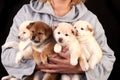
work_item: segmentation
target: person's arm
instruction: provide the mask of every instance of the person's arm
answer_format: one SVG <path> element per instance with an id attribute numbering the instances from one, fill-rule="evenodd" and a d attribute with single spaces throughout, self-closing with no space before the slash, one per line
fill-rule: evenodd
<path id="1" fill-rule="evenodd" d="M 96 65 L 94 70 L 93 70 L 86 72 L 86 74 L 87 80 L 107 80 L 113 68 L 113 67 L 115 60 L 114 52 L 110 48 L 107 43 L 107 41 L 104 30 L 102 26 L 99 22 L 96 16 L 94 20 L 93 21 L 95 22 L 92 22 L 95 30 L 95 34 L 94 32 L 95 37 L 101 48 L 103 53 L 103 57 L 99 64 Z"/>
<path id="2" fill-rule="evenodd" d="M 22 78 L 23 76 L 32 74 L 34 70 L 35 66 L 35 64 L 33 60 L 28 60 L 25 62 L 20 63 L 22 64 L 16 64 L 15 61 L 16 55 L 18 51 L 17 50 L 17 49 L 11 47 L 7 48 L 9 47 L 6 48 L 2 46 L 1 60 L 3 65 L 8 73 L 10 75 L 14 76 L 18 78 Z M 5 43 L 12 41 L 14 41 L 18 42 L 17 35 L 19 31 L 18 30 L 19 26 L 22 22 L 26 20 L 26 14 L 27 16 L 26 12 L 25 7 L 24 5 L 18 12 L 15 16 L 13 20 L 13 23 L 10 29 L 10 31 Z"/>

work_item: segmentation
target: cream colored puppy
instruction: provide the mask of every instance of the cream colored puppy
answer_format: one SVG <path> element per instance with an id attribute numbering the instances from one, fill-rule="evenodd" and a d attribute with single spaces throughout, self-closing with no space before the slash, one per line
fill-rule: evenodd
<path id="1" fill-rule="evenodd" d="M 67 23 L 60 23 L 56 25 L 53 29 L 54 29 L 54 34 L 53 32 L 54 36 L 54 37 L 57 43 L 54 48 L 54 51 L 58 53 L 62 51 L 60 50 L 64 47 L 67 47 L 68 49 L 67 53 L 70 54 L 70 64 L 74 66 L 78 64 L 78 60 L 82 63 L 85 65 L 81 65 L 81 67 L 83 70 L 87 70 L 89 67 L 87 63 L 88 62 L 83 60 L 86 60 L 84 56 L 81 55 L 81 50 L 82 52 L 81 47 L 79 44 L 79 42 L 76 37 L 76 32 L 74 28 L 71 24 Z M 80 76 L 76 74 L 70 75 L 65 74 L 63 75 L 62 76 L 62 80 L 80 80 L 79 77 Z M 71 76 L 73 77 L 70 77 Z"/>
<path id="2" fill-rule="evenodd" d="M 16 63 L 21 63 L 19 62 L 23 59 L 22 58 L 28 59 L 32 58 L 32 48 L 30 44 L 31 44 L 30 35 L 31 37 L 29 30 L 27 28 L 28 25 L 34 21 L 26 21 L 24 22 L 20 25 L 18 37 L 20 39 L 19 48 L 19 52 L 17 54 L 16 59 Z"/>
<path id="3" fill-rule="evenodd" d="M 19 50 L 16 56 L 16 60 L 15 61 L 16 63 L 20 63 L 23 58 L 26 59 L 32 58 L 32 47 L 30 46 L 31 42 L 30 37 L 30 33 L 28 29 L 27 28 L 28 25 L 32 22 L 34 21 L 26 21 L 24 22 L 20 25 L 19 30 L 18 39 L 21 41 L 19 43 L 14 41 L 10 42 L 7 42 L 6 45 L 5 43 L 3 47 L 10 47 L 17 48 Z"/>
<path id="4" fill-rule="evenodd" d="M 102 51 L 99 45 L 93 35 L 93 31 L 94 32 L 92 25 L 85 21 L 78 21 L 74 23 L 74 27 L 77 31 L 77 37 L 84 53 L 81 54 L 84 54 L 88 62 L 89 66 L 90 69 L 94 69 L 95 66 L 97 66 L 95 65 L 99 63 L 102 57 Z"/>

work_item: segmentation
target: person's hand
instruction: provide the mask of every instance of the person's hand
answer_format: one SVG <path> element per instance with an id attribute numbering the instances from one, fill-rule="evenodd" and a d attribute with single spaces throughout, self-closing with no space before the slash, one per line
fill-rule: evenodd
<path id="1" fill-rule="evenodd" d="M 83 73 L 83 70 L 82 72 L 81 68 L 79 64 L 76 66 L 72 66 L 70 63 L 70 55 L 69 54 L 61 53 L 57 53 L 59 54 L 51 58 L 49 58 L 49 63 L 48 64 L 44 64 L 37 66 L 38 69 L 44 72 L 57 73 Z"/>

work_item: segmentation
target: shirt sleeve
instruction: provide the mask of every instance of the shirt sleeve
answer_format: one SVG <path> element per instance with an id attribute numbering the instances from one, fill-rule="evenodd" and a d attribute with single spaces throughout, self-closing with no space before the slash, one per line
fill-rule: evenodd
<path id="1" fill-rule="evenodd" d="M 95 30 L 94 35 L 102 50 L 103 54 L 102 61 L 101 59 L 100 63 L 98 63 L 95 67 L 95 69 L 88 71 L 85 73 L 86 75 L 87 80 L 107 80 L 109 78 L 110 74 L 112 71 L 114 63 L 116 59 L 114 55 L 114 51 L 108 46 L 107 41 L 104 30 L 97 17 L 95 16 L 93 20 L 91 21 L 94 21 L 90 23 L 92 23 L 94 27 L 94 32 Z"/>
<path id="2" fill-rule="evenodd" d="M 10 47 L 4 47 L 2 46 L 1 60 L 3 65 L 8 73 L 8 74 L 16 77 L 22 79 L 20 78 L 24 78 L 22 77 L 26 75 L 31 75 L 33 73 L 35 66 L 35 64 L 33 60 L 32 59 L 26 60 L 26 61 L 19 64 L 16 64 L 15 62 L 15 58 L 18 51 L 17 49 Z M 23 6 L 18 12 L 15 16 L 13 20 L 13 23 L 10 29 L 9 35 L 8 36 L 5 42 L 6 43 L 11 41 L 15 41 L 17 42 L 19 41 L 17 37 L 19 25 L 24 21 L 26 20 L 26 13 L 25 6 Z"/>

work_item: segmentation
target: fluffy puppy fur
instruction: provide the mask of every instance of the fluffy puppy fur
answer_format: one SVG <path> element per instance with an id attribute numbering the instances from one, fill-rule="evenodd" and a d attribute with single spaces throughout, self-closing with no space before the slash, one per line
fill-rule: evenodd
<path id="1" fill-rule="evenodd" d="M 30 33 L 28 29 L 27 30 L 27 26 L 33 21 L 25 21 L 20 25 L 19 29 L 18 38 L 20 41 L 20 42 L 13 41 L 11 42 L 7 42 L 6 45 L 5 43 L 3 47 L 10 47 L 17 48 L 19 50 L 16 56 L 16 60 L 15 61 L 16 63 L 20 63 L 24 57 L 24 59 L 28 59 L 32 58 L 32 47 L 30 45 L 31 41 L 30 40 Z"/>
<path id="2" fill-rule="evenodd" d="M 82 63 L 84 63 L 84 65 L 81 65 L 83 70 L 84 70 L 88 69 L 88 65 L 84 58 L 85 57 L 81 55 L 81 45 L 80 47 L 79 42 L 76 37 L 76 32 L 74 28 L 71 24 L 67 23 L 63 23 L 65 22 L 57 24 L 54 28 L 53 26 L 54 31 L 54 35 L 53 33 L 55 39 L 57 43 L 54 48 L 54 51 L 58 53 L 61 51 L 62 47 L 67 47 L 68 49 L 68 51 L 66 53 L 70 54 L 70 64 L 74 66 L 78 64 L 78 60 Z M 77 74 L 73 74 L 71 78 L 70 76 L 72 75 L 63 74 L 65 75 L 62 75 L 62 80 L 80 80 L 78 75 Z"/>
<path id="3" fill-rule="evenodd" d="M 102 51 L 99 45 L 93 35 L 94 30 L 91 24 L 85 21 L 78 21 L 74 23 L 74 28 L 76 29 L 77 33 L 77 37 L 82 48 L 83 52 L 82 54 L 84 54 L 84 57 L 85 55 L 87 62 L 88 60 L 89 68 L 90 69 L 94 69 L 95 66 L 97 66 L 95 65 L 99 63 L 102 57 Z"/>
<path id="4" fill-rule="evenodd" d="M 15 61 L 16 63 L 20 63 L 23 58 L 26 59 L 31 59 L 32 57 L 32 48 L 29 44 L 31 43 L 30 38 L 30 33 L 28 29 L 27 30 L 27 26 L 33 21 L 25 21 L 20 25 L 19 29 L 18 38 L 20 41 L 21 42 L 16 42 L 14 41 L 5 43 L 3 46 L 4 47 L 11 47 L 15 48 L 19 50 L 16 56 L 16 60 Z M 3 78 L 0 80 L 20 80 L 12 76 L 8 75 L 8 76 L 1 77 Z"/>
<path id="5" fill-rule="evenodd" d="M 48 57 L 50 57 L 54 55 L 55 54 L 56 54 L 53 49 L 54 49 L 54 46 L 56 42 L 55 41 L 53 37 L 52 30 L 48 25 L 43 22 L 39 21 L 35 21 L 37 22 L 30 23 L 29 27 L 28 25 L 27 27 L 31 33 L 31 37 L 33 52 L 32 56 L 33 54 L 33 59 L 34 59 L 37 65 L 48 63 Z M 45 73 L 45 75 L 44 75 L 42 80 L 58 80 L 56 79 L 58 75 L 59 74 L 55 74 Z M 37 79 L 40 80 L 42 79 Z"/>

